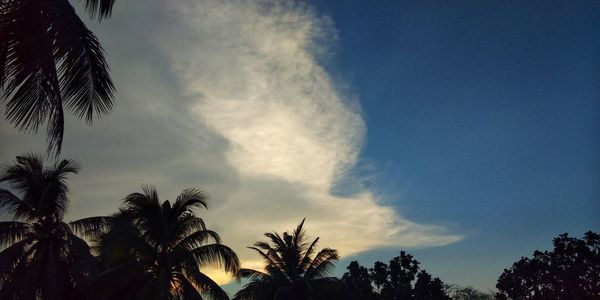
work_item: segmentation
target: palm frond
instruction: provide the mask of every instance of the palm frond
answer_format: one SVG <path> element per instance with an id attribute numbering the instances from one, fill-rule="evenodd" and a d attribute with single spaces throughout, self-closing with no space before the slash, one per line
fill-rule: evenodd
<path id="1" fill-rule="evenodd" d="M 62 149 L 62 145 L 64 132 L 64 114 L 62 104 L 62 99 L 56 98 L 50 98 L 52 105 L 50 108 L 48 116 L 48 123 L 46 132 L 48 143 L 46 150 L 46 152 L 49 156 L 52 152 L 57 156 L 59 155 Z"/>
<path id="2" fill-rule="evenodd" d="M 42 184 L 43 170 L 44 170 L 43 161 L 40 157 L 31 153 L 16 157 L 16 163 L 7 166 L 3 168 L 3 172 L 0 176 L 0 182 L 6 182 L 13 188 L 22 193 L 31 192 L 32 189 L 36 189 Z"/>
<path id="3" fill-rule="evenodd" d="M 77 220 L 68 223 L 69 226 L 74 233 L 84 237 L 88 237 L 92 238 L 97 236 L 108 231 L 112 226 L 114 224 L 115 218 L 110 216 L 101 216 L 99 217 L 90 217 Z"/>
<path id="4" fill-rule="evenodd" d="M 23 239 L 27 234 L 31 232 L 32 228 L 31 224 L 21 222 L 11 221 L 6 221 L 4 222 L 0 222 L 0 248 L 4 247 L 4 246 L 13 244 Z"/>
<path id="5" fill-rule="evenodd" d="M 22 257 L 26 257 L 29 253 L 29 247 L 36 241 L 30 237 L 29 238 L 25 238 L 11 245 L 5 249 L 0 252 L 0 266 L 2 266 L 0 274 L 0 279 L 5 272 L 10 272 L 10 266 L 21 260 Z"/>
<path id="6" fill-rule="evenodd" d="M 266 264 L 265 268 L 269 274 L 276 277 L 285 278 L 290 281 L 291 277 L 286 271 L 287 269 L 285 265 L 277 255 L 270 255 L 267 253 L 274 253 L 272 249 L 266 253 L 260 249 L 253 247 L 247 247 L 250 249 L 254 250 L 265 260 Z"/>
<path id="7" fill-rule="evenodd" d="M 306 270 L 305 277 L 310 279 L 317 278 L 322 278 L 328 274 L 334 266 L 334 264 L 339 258 L 337 251 L 333 249 L 328 248 L 324 248 L 318 253 L 312 261 L 308 269 Z"/>
<path id="8" fill-rule="evenodd" d="M 3 47 L 6 51 L 3 78 L 5 84 L 1 96 L 3 100 L 8 100 L 6 106 L 6 114 L 7 120 L 21 130 L 32 131 L 37 131 L 38 127 L 47 120 L 48 149 L 59 153 L 62 143 L 64 121 L 62 109 L 62 98 L 54 53 L 52 36 L 48 34 L 47 29 L 50 24 L 47 14 L 49 2 L 43 1 L 11 1 L 10 4 L 3 5 L 2 17 L 0 19 L 0 35 L 3 41 Z"/>
<path id="9" fill-rule="evenodd" d="M 179 217 L 182 213 L 187 212 L 193 212 L 193 209 L 200 207 L 208 208 L 207 205 L 207 197 L 203 191 L 194 188 L 190 188 L 184 190 L 177 198 L 173 206 L 175 211 L 174 216 Z"/>
<path id="10" fill-rule="evenodd" d="M 272 250 L 271 245 L 268 243 L 259 241 L 255 243 L 254 246 L 263 250 L 268 251 Z"/>
<path id="11" fill-rule="evenodd" d="M 215 231 L 209 230 L 199 230 L 181 240 L 174 248 L 194 249 L 199 247 L 208 241 L 212 239 L 218 244 L 221 244 L 221 239 L 219 235 Z"/>
<path id="12" fill-rule="evenodd" d="M 64 159 L 59 162 L 58 161 L 50 171 L 49 169 L 49 177 L 64 184 L 66 179 L 69 174 L 77 174 L 81 168 L 80 164 L 76 161 L 71 159 Z M 66 184 L 64 188 L 66 189 Z"/>
<path id="13" fill-rule="evenodd" d="M 283 266 L 280 259 L 277 258 L 279 257 L 274 257 L 272 256 L 277 256 L 273 249 L 271 248 L 270 247 L 264 250 L 259 248 L 250 246 L 246 248 L 256 251 L 263 259 L 266 263 L 267 265 L 284 267 Z M 273 253 L 276 255 L 271 255 L 269 254 Z"/>
<path id="14" fill-rule="evenodd" d="M 199 291 L 210 299 L 217 300 L 228 300 L 229 298 L 226 292 L 215 282 L 209 277 L 202 273 L 196 268 L 187 268 L 185 276 L 180 276 L 182 277 L 191 283 L 193 288 Z"/>
<path id="15" fill-rule="evenodd" d="M 301 248 L 304 246 L 305 234 L 303 229 L 303 225 L 304 225 L 306 219 L 304 218 L 297 227 L 294 231 L 292 235 L 293 240 L 293 244 Z"/>
<path id="16" fill-rule="evenodd" d="M 17 157 L 17 163 L 7 166 L 0 177 L 0 182 L 6 182 L 15 190 L 19 192 L 23 195 L 20 202 L 16 196 L 10 192 L 3 190 L 0 196 L 2 198 L 0 206 L 13 213 L 15 218 L 23 218 L 30 219 L 45 216 L 52 216 L 60 219 L 64 214 L 68 205 L 68 201 L 67 197 L 68 189 L 66 181 L 69 174 L 78 172 L 79 167 L 77 163 L 71 160 L 63 160 L 56 164 L 51 169 L 45 169 L 43 163 L 43 159 L 33 154 L 25 154 L 27 155 Z"/>
<path id="17" fill-rule="evenodd" d="M 34 242 L 33 239 L 26 239 L 14 244 L 0 253 L 0 283 L 2 287 L 0 290 L 0 299 L 35 299 L 35 294 L 36 286 L 30 282 L 28 288 L 24 289 L 25 283 L 31 273 L 29 269 L 31 262 L 28 258 L 29 258 L 34 250 L 34 248 L 29 246 Z"/>
<path id="18" fill-rule="evenodd" d="M 4 42 L 0 42 L 0 94 L 1 94 L 4 87 L 5 79 L 5 71 L 7 55 L 7 46 Z M 2 17 L 3 19 L 3 15 L 0 13 L 0 24 L 4 24 L 5 21 L 1 20 Z M 3 39 L 0 35 L 0 40 L 4 41 L 4 37 Z M 0 28 L 0 33 L 1 35 L 2 31 Z"/>
<path id="19" fill-rule="evenodd" d="M 243 269 L 240 269 L 236 276 L 238 278 L 246 278 L 253 281 L 259 280 L 263 281 L 265 280 L 269 280 L 272 276 L 266 273 L 251 269 L 241 268 Z"/>
<path id="20" fill-rule="evenodd" d="M 29 205 L 20 199 L 11 192 L 7 190 L 0 189 L 0 214 L 12 215 L 14 219 L 18 219 L 31 217 L 32 209 Z"/>
<path id="21" fill-rule="evenodd" d="M 64 100 L 65 106 L 81 119 L 85 119 L 88 123 L 92 122 L 94 115 L 101 116 L 107 114 L 111 110 L 113 103 L 114 86 L 108 73 L 108 66 L 105 61 L 103 49 L 95 35 L 89 30 L 77 15 L 68 1 L 57 1 L 54 8 L 50 13 L 50 19 L 52 23 L 51 29 L 56 38 L 56 56 L 60 58 L 58 73 L 60 77 L 61 89 Z"/>
<path id="22" fill-rule="evenodd" d="M 67 185 L 61 180 L 55 177 L 52 170 L 45 172 L 41 189 L 41 193 L 34 198 L 27 197 L 28 202 L 33 202 L 32 205 L 38 217 L 49 216 L 61 220 L 68 209 L 69 201 L 67 196 L 68 192 Z"/>
<path id="23" fill-rule="evenodd" d="M 126 196 L 123 200 L 124 206 L 123 210 L 129 212 L 131 217 L 135 218 L 142 217 L 147 213 L 155 214 L 160 213 L 161 206 L 159 202 L 159 199 L 157 191 L 154 186 L 146 185 L 142 185 L 142 193 L 132 193 Z"/>
<path id="24" fill-rule="evenodd" d="M 172 245 L 176 245 L 185 238 L 199 231 L 206 230 L 206 226 L 203 220 L 191 213 L 187 214 L 183 214 L 178 218 L 168 218 L 168 227 L 169 243 Z M 220 242 L 220 238 L 217 238 L 216 241 Z"/>
<path id="25" fill-rule="evenodd" d="M 142 186 L 143 193 L 134 193 L 130 194 L 123 199 L 124 204 L 121 213 L 132 221 L 147 242 L 155 246 L 160 247 L 168 243 L 168 231 L 166 218 L 159 200 L 157 190 L 151 186 Z"/>
<path id="26" fill-rule="evenodd" d="M 81 274 L 85 278 L 80 278 L 80 285 L 82 280 L 87 282 L 90 280 L 89 276 L 96 275 L 100 270 L 100 261 L 92 255 L 89 245 L 82 239 L 69 232 L 67 235 L 67 243 L 66 252 L 69 269 L 71 270 L 70 274 Z"/>
<path id="27" fill-rule="evenodd" d="M 196 300 L 203 300 L 202 296 L 200 294 L 196 288 L 189 282 L 185 276 L 180 276 L 176 279 L 181 288 L 181 295 L 183 299 Z M 225 298 L 223 299 L 227 299 L 229 298 Z"/>
<path id="28" fill-rule="evenodd" d="M 284 237 L 280 236 L 278 233 L 274 232 L 268 232 L 270 233 L 265 233 L 264 235 L 269 238 L 274 245 L 275 245 L 275 249 L 278 251 L 284 251 L 284 249 L 288 248 L 286 243 L 285 242 Z"/>
<path id="29" fill-rule="evenodd" d="M 218 244 L 211 244 L 209 245 L 205 245 L 192 250 L 191 251 L 199 264 L 203 266 L 213 266 L 217 267 L 222 268 L 227 272 L 234 274 L 236 274 L 239 269 L 240 263 L 238 258 L 234 251 L 230 248 L 224 245 Z"/>
<path id="30" fill-rule="evenodd" d="M 112 10 L 115 0 L 85 0 L 85 7 L 88 12 L 92 18 L 97 18 L 99 21 L 103 19 L 111 17 Z"/>
<path id="31" fill-rule="evenodd" d="M 308 247 L 304 252 L 304 255 L 300 263 L 300 267 L 305 270 L 309 267 L 312 261 L 311 257 L 315 250 L 317 244 L 319 240 L 318 236 Z"/>

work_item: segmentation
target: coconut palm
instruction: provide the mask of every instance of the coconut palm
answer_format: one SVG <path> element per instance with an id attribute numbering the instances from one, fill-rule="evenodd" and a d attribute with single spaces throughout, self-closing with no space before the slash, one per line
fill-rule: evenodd
<path id="1" fill-rule="evenodd" d="M 74 234 L 78 232 L 92 232 L 105 226 L 106 219 L 101 217 L 83 219 L 69 223 L 63 221 L 69 202 L 66 181 L 69 175 L 78 172 L 78 164 L 70 160 L 63 160 L 57 163 L 51 168 L 45 168 L 41 158 L 31 155 L 17 157 L 17 162 L 7 167 L 0 176 L 0 182 L 11 187 L 14 193 L 6 189 L 0 189 L 0 212 L 14 220 L 0 222 L 0 295 L 0 299 L 64 299 L 79 298 L 78 292 L 89 286 L 89 277 L 97 270 L 98 262 L 92 255 L 86 242 Z"/>
<path id="2" fill-rule="evenodd" d="M 249 248 L 256 251 L 264 260 L 266 264 L 264 272 L 250 269 L 241 269 L 238 276 L 251 280 L 235 295 L 234 299 L 241 300 L 276 300 L 283 299 L 294 300 L 317 299 L 344 299 L 341 290 L 343 290 L 341 281 L 335 278 L 327 276 L 338 259 L 338 254 L 336 250 L 329 248 L 324 248 L 314 255 L 319 239 L 318 237 L 309 243 L 303 228 L 304 219 L 292 233 L 285 232 L 282 236 L 277 233 L 264 233 L 271 243 L 263 242 L 257 242 L 254 246 Z"/>
<path id="3" fill-rule="evenodd" d="M 210 278 L 199 269 L 206 266 L 221 267 L 227 272 L 234 274 L 239 270 L 239 261 L 233 250 L 222 244 L 219 235 L 215 232 L 206 228 L 204 221 L 195 214 L 195 210 L 206 206 L 206 195 L 196 189 L 185 189 L 172 204 L 169 200 L 160 203 L 156 189 L 144 186 L 143 192 L 130 194 L 124 200 L 124 205 L 116 216 L 112 229 L 100 237 L 98 244 L 98 250 L 103 260 L 110 269 L 99 276 L 97 288 L 105 292 L 99 294 L 100 298 L 141 299 L 202 299 L 202 295 L 211 299 L 229 299 L 226 293 Z"/>
<path id="4" fill-rule="evenodd" d="M 40 125 L 47 123 L 48 149 L 49 154 L 53 149 L 57 155 L 61 150 L 64 127 L 63 105 L 81 119 L 91 123 L 94 116 L 108 113 L 111 109 L 114 89 L 108 70 L 101 45 L 95 35 L 89 30 L 78 16 L 68 0 L 0 0 L 0 101 L 6 101 L 6 119 L 20 129 L 36 131 Z M 109 17 L 115 0 L 83 0 L 88 13 L 99 20 Z"/>

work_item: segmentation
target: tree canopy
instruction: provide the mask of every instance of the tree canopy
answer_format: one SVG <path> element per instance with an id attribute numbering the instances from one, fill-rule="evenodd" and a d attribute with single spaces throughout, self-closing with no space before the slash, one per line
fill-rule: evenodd
<path id="1" fill-rule="evenodd" d="M 499 290 L 496 299 L 505 299 L 540 300 L 544 299 L 565 300 L 585 300 L 600 299 L 600 235 L 588 230 L 582 239 L 571 237 L 566 233 L 560 235 L 553 240 L 554 249 L 550 251 L 535 251 L 532 258 L 524 257 L 514 263 L 511 268 L 505 270 L 500 276 L 496 286 Z"/>
<path id="2" fill-rule="evenodd" d="M 360 300 L 368 300 L 372 299 L 383 300 L 399 300 L 404 299 L 411 300 L 449 300 L 450 298 L 445 291 L 443 282 L 438 278 L 434 278 L 424 270 L 420 270 L 418 261 L 405 251 L 401 251 L 400 255 L 390 260 L 388 264 L 379 261 L 375 262 L 373 267 L 368 270 L 364 267 L 360 266 L 356 261 L 351 262 L 342 278 L 348 288 L 351 292 L 353 299 Z"/>

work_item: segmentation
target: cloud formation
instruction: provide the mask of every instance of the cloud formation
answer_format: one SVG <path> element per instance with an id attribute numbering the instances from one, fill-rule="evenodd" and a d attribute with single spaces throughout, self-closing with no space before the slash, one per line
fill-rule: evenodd
<path id="1" fill-rule="evenodd" d="M 124 195 L 138 190 L 141 183 L 155 184 L 164 199 L 173 199 L 184 187 L 197 186 L 207 190 L 212 197 L 210 211 L 204 214 L 209 224 L 221 234 L 225 242 L 236 250 L 247 266 L 256 266 L 259 258 L 244 247 L 262 239 L 262 232 L 290 230 L 305 216 L 310 236 L 320 236 L 324 245 L 337 248 L 343 256 L 383 246 L 430 246 L 443 245 L 460 240 L 461 236 L 448 233 L 442 226 L 419 224 L 405 219 L 391 207 L 381 205 L 373 193 L 364 189 L 350 196 L 335 195 L 330 190 L 356 163 L 366 132 L 365 124 L 357 104 L 343 92 L 318 61 L 336 35 L 330 19 L 317 15 L 310 7 L 290 1 L 156 1 L 138 7 L 135 3 L 118 2 L 112 20 L 93 26 L 107 50 L 118 92 L 116 107 L 111 115 L 86 128 L 74 120 L 68 120 L 64 155 L 80 159 L 85 171 L 72 181 L 72 217 L 113 213 Z M 26 136 L 15 132 L 3 120 L 0 139 L 10 142 L 0 149 L 1 162 L 11 162 L 16 154 L 37 149 L 44 149 L 42 136 Z"/>

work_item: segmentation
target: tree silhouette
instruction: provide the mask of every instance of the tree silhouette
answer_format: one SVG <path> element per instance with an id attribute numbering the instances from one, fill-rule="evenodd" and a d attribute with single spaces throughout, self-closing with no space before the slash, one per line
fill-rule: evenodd
<path id="1" fill-rule="evenodd" d="M 98 262 L 92 255 L 86 242 L 74 234 L 74 232 L 92 232 L 104 226 L 106 220 L 101 217 L 83 219 L 66 224 L 63 219 L 69 204 L 66 181 L 69 174 L 76 174 L 79 168 L 77 164 L 70 160 L 62 160 L 49 169 L 44 168 L 42 159 L 33 155 L 17 157 L 17 163 L 6 167 L 0 178 L 0 183 L 8 184 L 16 193 L 0 188 L 0 211 L 12 217 L 13 221 L 0 222 L 0 247 L 4 248 L 0 255 L 0 299 L 77 299 L 77 294 L 90 286 L 89 277 L 98 269 Z"/>
<path id="2" fill-rule="evenodd" d="M 348 270 L 342 277 L 352 294 L 352 299 L 361 300 L 368 300 L 372 299 L 383 300 L 448 300 L 452 299 L 446 293 L 443 282 L 438 278 L 433 278 L 430 274 L 423 270 L 419 271 L 419 262 L 413 258 L 413 256 L 401 250 L 400 256 L 394 258 L 387 264 L 379 261 L 375 262 L 373 268 L 369 269 L 367 274 L 366 269 L 354 261 L 348 266 Z"/>
<path id="3" fill-rule="evenodd" d="M 432 276 L 424 270 L 420 270 L 422 271 L 417 274 L 417 279 L 414 285 L 413 294 L 415 300 L 441 300 L 445 299 L 450 300 L 451 298 L 447 295 L 445 291 L 443 282 L 438 278 L 432 278 Z"/>
<path id="4" fill-rule="evenodd" d="M 206 197 L 201 191 L 194 189 L 185 189 L 172 204 L 168 200 L 161 203 L 156 190 L 151 187 L 144 187 L 143 192 L 130 194 L 124 200 L 124 205 L 114 218 L 112 228 L 100 236 L 97 248 L 103 261 L 110 269 L 99 275 L 96 286 L 102 292 L 95 296 L 102 299 L 114 298 L 125 299 L 174 299 L 178 297 L 186 299 L 202 299 L 201 292 L 213 299 L 229 299 L 226 293 L 210 278 L 201 271 L 200 267 L 211 266 L 221 267 L 234 275 L 239 269 L 239 261 L 233 250 L 222 244 L 219 236 L 216 232 L 207 229 L 202 219 L 196 216 L 195 210 L 202 207 L 206 208 Z"/>
<path id="5" fill-rule="evenodd" d="M 410 298 L 412 294 L 412 288 L 411 283 L 414 279 L 419 269 L 419 262 L 414 259 L 412 255 L 408 254 L 404 251 L 401 251 L 400 256 L 392 258 L 388 265 L 388 275 L 389 277 L 388 282 L 381 294 L 387 299 L 399 299 Z"/>
<path id="6" fill-rule="evenodd" d="M 378 262 L 375 262 L 373 268 L 370 269 L 369 272 L 371 276 L 373 283 L 376 288 L 376 293 L 378 294 L 382 294 L 384 287 L 387 285 L 388 281 L 388 268 L 386 264 L 380 261 L 376 261 Z"/>
<path id="7" fill-rule="evenodd" d="M 346 285 L 353 299 L 363 299 L 365 300 L 376 299 L 371 280 L 371 277 L 367 268 L 360 266 L 357 261 L 352 261 L 347 268 L 347 272 L 343 274 L 342 279 Z"/>
<path id="8" fill-rule="evenodd" d="M 112 109 L 114 88 L 109 75 L 102 48 L 97 38 L 85 25 L 77 15 L 68 0 L 13 0 L 0 2 L 0 101 L 6 101 L 6 119 L 21 130 L 37 131 L 39 126 L 47 122 L 48 153 L 53 151 L 58 155 L 62 146 L 64 127 L 64 105 L 81 119 L 91 123 L 94 116 L 108 113 Z M 99 20 L 109 17 L 115 0 L 84 0 L 86 9 L 91 16 Z"/>
<path id="9" fill-rule="evenodd" d="M 266 264 L 264 272 L 250 269 L 241 269 L 238 276 L 250 279 L 250 283 L 246 284 L 235 296 L 234 299 L 241 300 L 285 300 L 332 299 L 344 299 L 342 282 L 338 279 L 327 276 L 339 257 L 336 250 L 329 248 L 324 248 L 314 255 L 319 237 L 309 243 L 303 229 L 304 219 L 291 234 L 286 232 L 281 235 L 277 233 L 264 233 L 271 243 L 263 242 L 257 242 L 253 247 L 248 247 L 254 250 L 264 259 Z"/>
<path id="10" fill-rule="evenodd" d="M 585 233 L 583 239 L 569 237 L 566 233 L 558 236 L 553 241 L 554 249 L 550 251 L 535 251 L 532 258 L 523 257 L 512 265 L 511 269 L 505 269 L 499 278 L 496 286 L 500 292 L 496 295 L 496 299 L 512 299 L 535 300 L 542 299 L 567 300 L 583 300 L 600 299 L 600 235 L 590 231 Z"/>

